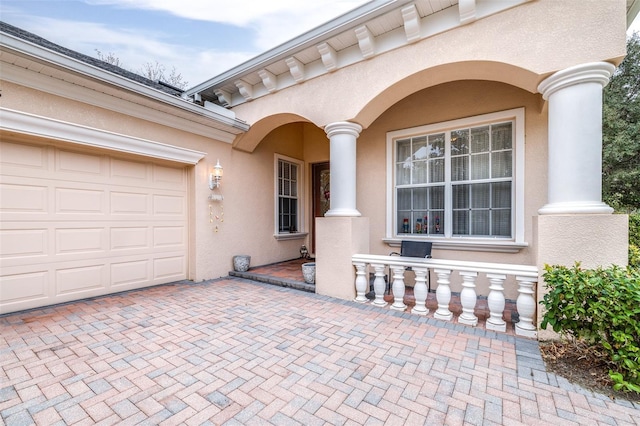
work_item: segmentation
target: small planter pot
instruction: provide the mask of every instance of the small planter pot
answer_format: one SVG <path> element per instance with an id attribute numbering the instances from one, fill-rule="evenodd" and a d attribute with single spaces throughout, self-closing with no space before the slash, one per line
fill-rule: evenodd
<path id="1" fill-rule="evenodd" d="M 250 261 L 251 257 L 248 255 L 235 255 L 237 256 L 233 256 L 233 265 L 234 271 L 241 272 L 245 272 L 249 269 Z"/>
<path id="2" fill-rule="evenodd" d="M 302 264 L 302 270 L 303 276 L 305 283 L 310 284 L 315 284 L 315 271 L 316 269 L 315 262 L 308 262 L 310 263 L 306 263 Z"/>

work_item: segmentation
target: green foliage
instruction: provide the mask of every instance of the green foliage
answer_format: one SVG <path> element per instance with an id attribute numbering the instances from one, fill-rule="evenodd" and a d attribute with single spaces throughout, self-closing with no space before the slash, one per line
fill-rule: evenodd
<path id="1" fill-rule="evenodd" d="M 636 212 L 629 215 L 629 266 L 637 268 L 640 268 L 640 212 Z"/>
<path id="2" fill-rule="evenodd" d="M 640 393 L 640 269 L 634 268 L 625 269 L 615 266 L 606 269 L 600 268 L 594 270 L 582 269 L 577 262 L 573 268 L 545 265 L 544 278 L 548 292 L 540 303 L 546 308 L 541 326 L 544 330 L 550 324 L 554 331 L 574 339 L 581 339 L 593 344 L 601 345 L 616 365 L 616 369 L 609 372 L 610 376 L 614 383 L 614 389 Z"/>
<path id="3" fill-rule="evenodd" d="M 640 147 L 640 34 L 636 33 L 627 40 L 627 55 L 612 77 L 608 86 L 604 89 L 603 120 L 603 200 L 617 210 L 624 211 L 632 211 L 640 208 Z"/>

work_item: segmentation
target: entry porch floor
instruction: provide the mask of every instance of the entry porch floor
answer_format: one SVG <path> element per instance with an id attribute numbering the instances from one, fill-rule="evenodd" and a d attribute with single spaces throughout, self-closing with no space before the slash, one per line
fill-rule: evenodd
<path id="1" fill-rule="evenodd" d="M 292 288 L 315 293 L 315 285 L 304 283 L 301 264 L 315 261 L 307 259 L 294 259 L 286 261 L 254 267 L 245 272 L 229 271 L 230 276 L 235 276 L 278 286 Z M 507 324 L 507 334 L 514 334 L 514 322 L 518 320 L 518 315 L 515 301 L 507 299 L 503 317 Z M 486 319 L 490 316 L 486 297 L 479 296 L 474 313 L 478 318 L 478 328 L 485 328 Z M 453 323 L 457 323 L 457 319 L 462 312 L 459 293 L 453 292 L 449 306 L 449 310 L 454 314 Z M 427 299 L 426 305 L 430 312 L 427 317 L 432 317 L 438 306 L 435 293 L 435 284 L 433 284 Z M 405 294 L 403 300 L 407 307 L 405 311 L 410 313 L 415 304 L 415 300 L 412 287 L 408 286 L 405 290 Z M 385 300 L 388 304 L 386 308 L 377 309 L 388 309 L 394 300 L 392 292 L 391 294 L 385 294 Z M 372 291 L 368 296 L 374 299 Z M 371 276 L 371 284 L 374 277 Z M 432 283 L 435 281 L 432 276 Z"/>
<path id="2" fill-rule="evenodd" d="M 264 424 L 269 425 L 437 425 L 446 424 L 521 425 L 640 425 L 640 406 L 589 391 L 547 372 L 536 341 L 352 302 L 234 277 L 196 283 L 181 282 L 0 316 L 0 422 L 9 425 L 111 425 L 115 424 L 208 425 Z"/>

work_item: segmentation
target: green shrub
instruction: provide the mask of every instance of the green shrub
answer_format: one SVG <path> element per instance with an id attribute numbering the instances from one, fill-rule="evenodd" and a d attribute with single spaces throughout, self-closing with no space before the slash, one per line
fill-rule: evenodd
<path id="1" fill-rule="evenodd" d="M 633 213 L 629 215 L 629 265 L 636 268 L 640 268 L 640 213 Z"/>
<path id="2" fill-rule="evenodd" d="M 546 308 L 541 326 L 544 330 L 550 324 L 554 331 L 574 339 L 581 339 L 593 344 L 602 346 L 616 366 L 616 370 L 610 370 L 609 374 L 614 383 L 614 389 L 640 393 L 640 269 L 614 266 L 606 269 L 600 268 L 594 270 L 582 269 L 577 262 L 573 268 L 545 265 L 544 279 L 548 292 L 540 303 Z"/>

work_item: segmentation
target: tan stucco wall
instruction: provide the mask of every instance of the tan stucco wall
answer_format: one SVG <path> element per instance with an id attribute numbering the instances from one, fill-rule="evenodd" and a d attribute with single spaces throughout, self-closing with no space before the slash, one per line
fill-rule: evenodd
<path id="1" fill-rule="evenodd" d="M 355 298 L 354 270 L 351 259 L 353 254 L 360 253 L 368 253 L 369 247 L 368 230 L 370 226 L 368 217 L 324 217 L 317 219 L 317 232 L 319 236 L 317 244 L 316 277 L 316 293 L 344 299 L 351 300 Z"/>
<path id="2" fill-rule="evenodd" d="M 492 112 L 524 107 L 525 111 L 525 242 L 533 244 L 532 218 L 546 201 L 546 163 L 547 141 L 546 111 L 541 112 L 539 96 L 502 83 L 481 81 L 463 81 L 441 85 L 420 91 L 392 106 L 367 129 L 363 131 L 357 142 L 357 206 L 362 215 L 371 219 L 370 242 L 371 253 L 384 255 L 397 250 L 384 243 L 386 219 L 386 135 L 388 131 L 435 123 Z M 531 246 L 515 254 L 476 251 L 434 250 L 433 256 L 437 258 L 521 264 L 535 264 L 535 254 Z M 508 297 L 515 298 L 518 294 L 509 290 Z M 460 291 L 459 285 L 454 284 L 454 291 Z M 479 288 L 487 284 L 479 282 Z"/>
<path id="3" fill-rule="evenodd" d="M 626 266 L 628 262 L 628 216 L 619 214 L 609 215 L 544 215 L 535 217 L 533 223 L 534 227 L 536 258 L 536 263 L 540 272 L 539 281 L 537 287 L 537 302 L 541 301 L 547 291 L 543 279 L 544 265 L 563 265 L 571 268 L 578 261 L 583 268 L 589 269 L 614 265 Z M 547 330 L 539 329 L 539 340 L 554 339 L 558 337 L 550 328 Z M 538 328 L 542 320 L 543 312 L 540 310 L 537 320 Z"/>
<path id="4" fill-rule="evenodd" d="M 79 102 L 3 81 L 1 107 L 161 143 L 183 147 L 208 153 L 196 166 L 186 166 L 189 178 L 188 186 L 190 211 L 189 236 L 189 278 L 197 281 L 225 276 L 232 267 L 232 256 L 238 254 L 252 255 L 252 266 L 299 257 L 300 244 L 308 244 L 307 240 L 276 241 L 274 237 L 274 153 L 312 162 L 329 161 L 329 147 L 325 132 L 307 123 L 294 123 L 279 128 L 268 135 L 254 154 L 233 150 L 230 144 Z M 224 198 L 222 202 L 209 202 L 208 175 L 218 159 L 225 170 L 220 190 Z M 304 194 L 310 194 L 310 184 L 309 165 L 305 164 Z M 304 209 L 306 229 L 309 230 L 310 195 L 302 200 L 308 207 Z M 224 211 L 224 221 L 210 221 L 210 204 L 214 210 L 214 215 Z M 137 156 L 103 150 L 108 154 L 115 154 L 131 160 Z M 22 136 L 17 139 L 27 142 L 28 137 Z"/>

